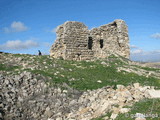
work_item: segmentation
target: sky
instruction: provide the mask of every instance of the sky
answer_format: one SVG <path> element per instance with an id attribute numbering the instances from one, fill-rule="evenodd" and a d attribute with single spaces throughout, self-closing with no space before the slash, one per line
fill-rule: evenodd
<path id="1" fill-rule="evenodd" d="M 38 50 L 41 50 L 42 54 L 49 54 L 49 50 L 51 46 L 54 42 L 56 38 L 55 30 L 57 26 L 62 24 L 67 21 L 76 21 L 83 22 L 89 29 L 110 23 L 116 19 L 121 19 L 125 21 L 128 26 L 130 43 L 131 52 L 130 59 L 135 61 L 148 62 L 160 62 L 160 6 L 160 0 L 0 0 L 0 51 L 12 53 L 38 54 Z"/>

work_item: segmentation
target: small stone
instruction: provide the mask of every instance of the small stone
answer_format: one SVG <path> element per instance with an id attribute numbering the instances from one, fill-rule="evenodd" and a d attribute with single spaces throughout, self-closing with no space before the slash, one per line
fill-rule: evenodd
<path id="1" fill-rule="evenodd" d="M 140 84 L 139 83 L 134 83 L 133 85 L 135 89 L 136 87 L 136 89 L 140 87 Z"/>
<path id="2" fill-rule="evenodd" d="M 113 113 L 118 114 L 120 112 L 120 108 L 114 107 L 113 109 Z"/>
<path id="3" fill-rule="evenodd" d="M 102 81 L 100 80 L 97 81 L 98 83 L 102 83 Z"/>
<path id="4" fill-rule="evenodd" d="M 45 113 L 45 114 L 47 117 L 51 117 L 52 113 L 53 112 L 51 112 L 49 107 L 47 107 Z"/>
<path id="5" fill-rule="evenodd" d="M 49 118 L 46 120 L 53 120 L 55 119 Z"/>
<path id="6" fill-rule="evenodd" d="M 9 81 L 7 80 L 5 80 L 5 84 L 9 84 Z"/>
<path id="7" fill-rule="evenodd" d="M 0 113 L 0 119 L 3 120 L 2 117 L 2 113 Z"/>
<path id="8" fill-rule="evenodd" d="M 124 89 L 124 85 L 117 85 L 117 89 L 121 90 Z"/>
<path id="9" fill-rule="evenodd" d="M 117 119 L 115 118 L 119 115 L 118 114 L 112 113 L 110 118 L 114 120 L 115 119 Z"/>
<path id="10" fill-rule="evenodd" d="M 110 105 L 109 102 L 105 101 L 107 102 L 103 102 L 102 101 L 101 106 L 99 106 L 96 110 L 94 114 L 94 116 L 101 116 L 101 114 L 104 114 L 106 110 L 110 109 Z M 95 109 L 95 108 L 94 107 L 94 109 Z"/>
<path id="11" fill-rule="evenodd" d="M 58 88 L 57 91 L 59 93 L 61 93 L 62 92 L 60 88 Z"/>
<path id="12" fill-rule="evenodd" d="M 109 118 L 110 117 L 106 116 L 102 119 L 105 120 L 109 120 Z"/>
<path id="13" fill-rule="evenodd" d="M 117 99 L 117 96 L 113 96 L 113 99 Z"/>
<path id="14" fill-rule="evenodd" d="M 153 98 L 160 98 L 160 90 L 156 90 L 152 89 L 153 90 L 148 90 L 148 92 L 152 99 Z"/>
<path id="15" fill-rule="evenodd" d="M 68 93 L 68 91 L 67 90 L 63 90 L 63 93 Z"/>
<path id="16" fill-rule="evenodd" d="M 120 113 L 126 113 L 130 111 L 130 108 L 121 108 L 120 111 Z"/>
<path id="17" fill-rule="evenodd" d="M 134 120 L 147 120 L 144 118 L 137 118 Z"/>
<path id="18" fill-rule="evenodd" d="M 64 120 L 60 117 L 59 117 L 57 118 L 55 119 L 57 120 Z"/>
<path id="19" fill-rule="evenodd" d="M 102 65 L 106 65 L 107 63 L 103 61 L 101 63 Z"/>
<path id="20" fill-rule="evenodd" d="M 127 101 L 126 100 L 126 98 L 121 96 L 120 96 L 116 99 L 119 100 L 121 102 Z"/>

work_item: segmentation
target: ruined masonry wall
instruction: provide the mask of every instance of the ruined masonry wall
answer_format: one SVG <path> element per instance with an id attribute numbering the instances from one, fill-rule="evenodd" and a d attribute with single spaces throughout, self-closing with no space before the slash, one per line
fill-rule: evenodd
<path id="1" fill-rule="evenodd" d="M 57 27 L 56 34 L 57 32 L 57 38 L 55 42 L 52 46 L 50 51 L 50 55 L 55 58 L 61 58 L 69 60 L 90 60 L 94 58 L 103 58 L 107 57 L 111 54 L 118 54 L 124 57 L 129 58 L 130 53 L 129 44 L 128 30 L 127 26 L 123 20 L 115 20 L 114 22 L 101 26 L 97 28 L 93 28 L 92 30 L 88 30 L 88 29 L 83 23 L 71 21 L 65 23 Z"/>

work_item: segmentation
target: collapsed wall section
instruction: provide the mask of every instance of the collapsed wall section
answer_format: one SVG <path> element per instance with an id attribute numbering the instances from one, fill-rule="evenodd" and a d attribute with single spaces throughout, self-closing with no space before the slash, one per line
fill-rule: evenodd
<path id="1" fill-rule="evenodd" d="M 56 32 L 57 37 L 54 44 L 52 46 L 50 50 L 50 56 L 54 57 L 55 58 L 61 58 L 59 57 L 65 58 L 65 53 L 66 45 L 64 43 L 65 34 L 64 33 L 64 25 L 61 25 L 57 27 Z"/>
<path id="2" fill-rule="evenodd" d="M 103 58 L 107 57 L 111 54 L 118 54 L 124 57 L 129 58 L 130 53 L 129 44 L 128 29 L 124 21 L 122 20 L 115 20 L 114 22 L 101 26 L 97 28 L 93 28 L 90 32 L 90 36 L 92 37 L 94 44 L 93 42 L 93 46 L 94 56 L 97 58 Z"/>

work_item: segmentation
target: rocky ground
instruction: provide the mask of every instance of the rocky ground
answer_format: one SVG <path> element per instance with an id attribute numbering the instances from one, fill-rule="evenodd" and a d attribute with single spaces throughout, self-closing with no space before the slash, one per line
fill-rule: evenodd
<path id="1" fill-rule="evenodd" d="M 26 120 L 41 120 L 41 119 L 45 120 L 51 117 L 54 119 L 61 117 L 67 113 L 71 112 L 71 110 L 77 109 L 77 106 L 81 106 L 76 102 L 81 93 L 77 91 L 72 89 L 66 90 L 62 90 L 61 88 L 57 87 L 49 87 L 46 83 L 45 78 L 42 77 L 37 75 L 37 76 L 34 75 L 29 72 L 24 72 L 18 75 L 11 75 L 7 76 L 3 75 L 0 76 L 1 80 L 1 89 L 2 87 L 1 93 L 1 97 L 2 101 L 1 106 L 1 117 L 6 120 L 12 120 L 14 119 L 19 120 L 17 119 Z"/>
<path id="2" fill-rule="evenodd" d="M 133 107 L 135 103 L 147 98 L 150 99 L 154 97 L 153 93 L 154 89 L 159 89 L 159 85 L 153 87 L 154 81 L 157 85 L 160 79 L 159 76 L 160 70 L 156 68 L 146 68 L 146 66 L 138 65 L 140 63 L 136 63 L 119 58 L 120 60 L 115 62 L 113 58 L 109 59 L 105 62 L 104 60 L 100 61 L 96 64 L 92 64 L 88 61 L 86 66 L 81 63 L 75 63 L 70 66 L 69 67 L 70 63 L 64 64 L 65 61 L 57 60 L 53 59 L 47 56 L 42 60 L 40 56 L 24 55 L 17 55 L 1 53 L 0 56 L 0 61 L 1 65 L 0 72 L 0 120 L 85 120 L 98 119 L 99 116 L 102 120 L 117 119 L 122 119 L 117 117 L 121 115 L 132 111 L 131 105 Z M 97 64 L 103 66 L 107 71 L 106 67 L 108 67 L 113 71 L 110 66 L 116 65 L 115 74 L 119 75 L 122 71 L 125 76 L 131 73 L 139 75 L 140 80 L 143 80 L 144 75 L 146 80 L 154 80 L 149 84 L 139 84 L 135 79 L 124 86 L 117 83 L 113 80 L 113 85 L 108 85 L 101 79 L 92 73 L 93 81 L 95 76 L 96 81 L 93 83 L 83 76 L 84 72 L 80 77 L 84 77 L 81 81 L 82 83 L 84 78 L 88 82 L 84 83 L 94 87 L 85 86 L 88 88 L 81 87 L 77 88 L 74 87 L 77 81 L 80 87 L 79 78 L 73 75 L 75 69 L 84 71 L 89 68 L 91 73 L 94 67 L 98 68 Z M 68 81 L 57 82 L 57 80 L 63 80 L 62 78 L 68 79 Z M 66 75 L 70 75 L 69 72 L 71 72 L 72 77 L 66 77 Z M 63 74 L 65 70 L 69 74 Z M 47 71 L 44 76 L 43 70 Z M 135 75 L 131 77 L 134 77 L 138 79 Z M 132 66 L 127 68 L 127 65 Z M 120 63 L 122 60 L 124 64 Z M 93 86 L 100 86 L 97 88 Z M 139 119 L 138 117 L 133 119 Z M 49 73 L 51 73 L 51 77 Z M 109 81 L 105 80 L 109 83 Z M 70 83 L 74 82 L 74 84 Z"/>
<path id="3" fill-rule="evenodd" d="M 154 62 L 151 62 L 147 63 L 140 63 L 143 65 L 147 66 L 147 67 L 160 68 L 160 62 L 156 62 L 152 63 Z"/>

